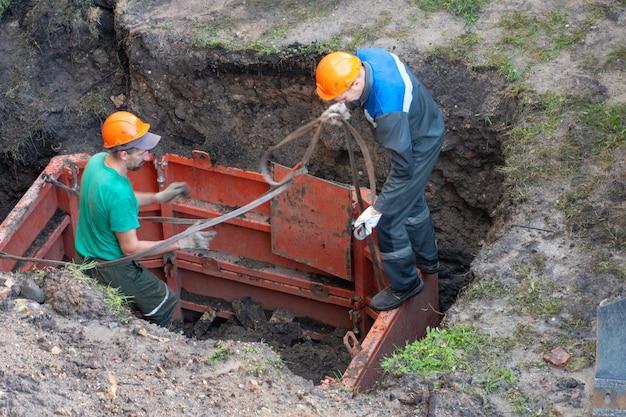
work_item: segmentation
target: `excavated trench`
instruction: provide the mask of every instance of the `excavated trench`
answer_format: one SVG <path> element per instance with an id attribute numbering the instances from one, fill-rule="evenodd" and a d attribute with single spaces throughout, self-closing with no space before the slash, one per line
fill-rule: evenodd
<path id="1" fill-rule="evenodd" d="M 261 57 L 216 49 L 200 51 L 181 47 L 174 42 L 165 47 L 151 33 L 136 33 L 131 36 L 123 29 L 108 25 L 103 37 L 107 46 L 83 44 L 74 50 L 88 55 L 95 50 L 117 58 L 114 76 L 106 78 L 110 70 L 89 59 L 79 76 L 92 77 L 98 73 L 97 83 L 85 81 L 86 87 L 106 98 L 124 93 L 125 99 L 118 108 L 132 110 L 151 122 L 154 130 L 165 137 L 158 151 L 189 155 L 194 148 L 207 152 L 216 164 L 256 170 L 262 151 L 317 115 L 325 108 L 315 96 L 312 75 L 317 55 L 285 57 L 269 56 Z M 510 124 L 516 105 L 504 96 L 505 82 L 492 71 L 477 72 L 460 63 L 436 57 L 423 57 L 415 53 L 402 57 L 431 91 L 445 113 L 446 131 L 444 147 L 426 192 L 436 229 L 443 269 L 439 281 L 440 308 L 443 312 L 453 303 L 458 293 L 470 280 L 469 265 L 487 240 L 495 221 L 494 214 L 502 196 L 503 178 L 498 168 L 504 164 L 499 140 Z M 330 328 L 301 319 L 271 320 L 275 312 L 265 311 L 251 299 L 238 303 L 256 314 L 256 324 L 246 326 L 242 317 L 218 317 L 205 327 L 199 322 L 200 314 L 187 312 L 184 330 L 191 337 L 264 341 L 279 349 L 286 365 L 296 373 L 317 382 L 325 375 L 338 375 L 351 359 L 341 340 L 346 330 Z M 0 204 L 3 218 L 53 154 L 80 151 L 93 153 L 102 114 L 116 110 L 108 99 L 103 100 L 105 111 L 75 119 L 62 108 L 41 115 L 41 107 L 29 108 L 26 100 L 7 103 L 6 95 L 0 109 L 5 127 L 32 113 L 38 113 L 41 123 L 21 137 L 11 137 L 11 143 L 24 142 L 23 146 L 14 146 L 0 154 Z M 322 141 L 308 168 L 312 175 L 343 183 L 351 183 L 348 159 L 341 130 L 330 127 L 324 130 Z M 389 169 L 389 156 L 374 143 L 370 126 L 360 112 L 354 112 L 352 123 L 368 142 L 374 161 L 379 190 Z M 276 156 L 277 162 L 291 166 L 301 157 L 307 143 L 303 141 L 283 149 Z M 51 40 L 57 62 L 62 40 Z M 80 126 L 79 134 L 69 134 L 68 122 Z M 86 89 L 81 87 L 67 98 L 84 97 Z M 32 73 L 33 79 L 44 79 L 43 73 Z M 3 143 L 9 138 L 0 124 Z M 183 293 L 182 298 L 194 299 L 194 294 Z M 237 314 L 240 309 L 230 305 Z"/>

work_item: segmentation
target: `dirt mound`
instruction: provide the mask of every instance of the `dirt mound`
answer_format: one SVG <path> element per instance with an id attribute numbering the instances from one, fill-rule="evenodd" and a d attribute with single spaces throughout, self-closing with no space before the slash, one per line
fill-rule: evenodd
<path id="1" fill-rule="evenodd" d="M 65 317 L 78 316 L 88 319 L 98 319 L 113 316 L 106 307 L 106 303 L 105 298 L 101 291 L 97 290 L 95 281 L 78 272 L 73 271 L 66 269 L 52 269 L 46 271 L 45 275 L 42 279 L 46 302 L 55 311 Z"/>
<path id="2" fill-rule="evenodd" d="M 411 414 L 415 407 L 382 397 L 374 399 L 366 394 L 351 400 L 351 393 L 332 385 L 318 386 L 288 371 L 280 358 L 267 344 L 189 339 L 131 316 L 127 323 L 112 322 L 113 312 L 108 311 L 98 290 L 68 271 L 46 271 L 46 277 L 32 273 L 20 275 L 19 279 L 36 279 L 43 283 L 48 299 L 43 305 L 29 299 L 11 297 L 1 302 L 0 326 L 2 333 L 0 340 L 0 417 L 37 416 L 70 416 L 93 417 L 106 415 L 141 416 L 166 416 L 179 415 L 202 416 L 340 416 L 352 415 L 393 416 Z M 12 274 L 0 274 L 1 284 L 16 277 Z"/>

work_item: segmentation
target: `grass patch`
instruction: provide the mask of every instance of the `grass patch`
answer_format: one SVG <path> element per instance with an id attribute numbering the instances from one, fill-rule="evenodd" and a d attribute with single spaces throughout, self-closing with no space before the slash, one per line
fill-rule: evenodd
<path id="1" fill-rule="evenodd" d="M 566 370 L 573 372 L 580 371 L 580 370 L 594 366 L 596 360 L 595 356 L 596 350 L 596 345 L 595 340 L 577 340 L 572 346 L 574 354 L 566 366 Z"/>
<path id="2" fill-rule="evenodd" d="M 443 10 L 455 16 L 462 17 L 465 21 L 466 25 L 472 25 L 475 23 L 479 16 L 481 9 L 487 2 L 486 0 L 415 0 L 415 2 L 419 8 L 427 12 L 434 12 Z"/>
<path id="3" fill-rule="evenodd" d="M 221 37 L 221 31 L 217 28 L 207 23 L 193 24 L 193 31 L 192 46 L 199 48 L 227 47 L 229 43 Z"/>
<path id="4" fill-rule="evenodd" d="M 499 389 L 508 389 L 517 382 L 517 377 L 515 373 L 510 369 L 493 365 L 490 365 L 487 374 L 481 382 L 481 384 L 485 390 L 489 393 L 493 392 Z"/>
<path id="5" fill-rule="evenodd" d="M 245 345 L 242 349 L 243 352 L 246 353 L 255 353 L 259 351 L 259 349 L 257 346 L 253 345 Z"/>
<path id="6" fill-rule="evenodd" d="M 284 363 L 282 359 L 279 355 L 274 355 L 268 359 L 268 365 L 277 370 L 284 368 Z"/>
<path id="7" fill-rule="evenodd" d="M 384 359 L 380 365 L 385 371 L 397 376 L 409 374 L 417 374 L 425 376 L 450 372 L 458 369 L 468 367 L 463 354 L 475 351 L 480 344 L 484 342 L 486 337 L 478 333 L 471 325 L 457 324 L 448 328 L 440 329 L 428 328 L 426 338 L 411 343 L 391 356 Z"/>
<path id="8" fill-rule="evenodd" d="M 470 51 L 472 51 L 474 47 L 482 42 L 482 39 L 476 34 L 472 32 L 467 32 L 453 39 L 449 46 L 441 46 L 433 48 L 429 51 L 431 55 L 444 58 L 449 61 L 458 60 L 468 61 L 467 57 Z"/>
<path id="9" fill-rule="evenodd" d="M 9 7 L 11 3 L 11 0 L 0 0 L 0 17 L 2 17 L 2 16 Z"/>
<path id="10" fill-rule="evenodd" d="M 596 103 L 587 105 L 582 109 L 581 116 L 581 121 L 595 131 L 597 136 L 596 144 L 593 149 L 597 155 L 602 152 L 611 152 L 619 145 L 626 143 L 626 103 L 616 104 Z"/>
<path id="11" fill-rule="evenodd" d="M 597 181 L 589 181 L 576 190 L 564 193 L 557 199 L 555 206 L 563 213 L 569 232 L 576 234 L 585 230 L 601 221 L 600 214 L 594 207 L 591 200 L 591 194 L 595 189 Z"/>
<path id="12" fill-rule="evenodd" d="M 583 179 L 572 189 L 560 195 L 554 206 L 562 212 L 569 232 L 584 237 L 593 229 L 597 239 L 602 238 L 608 243 L 619 248 L 626 246 L 626 238 L 615 225 L 620 223 L 620 209 L 602 204 L 600 194 L 610 187 L 609 181 L 614 180 L 611 172 L 626 143 L 626 104 L 591 103 L 587 102 L 573 102 L 568 105 L 574 120 L 581 128 L 569 134 L 560 149 L 562 155 L 558 158 L 562 167 Z M 596 174 L 591 174 L 583 169 L 584 165 L 594 167 Z"/>
<path id="13" fill-rule="evenodd" d="M 227 360 L 230 354 L 230 350 L 227 346 L 221 345 L 217 345 L 213 352 L 212 351 L 208 358 L 209 363 L 210 363 L 214 365 L 218 363 L 219 362 L 223 362 Z"/>
<path id="14" fill-rule="evenodd" d="M 105 100 L 98 92 L 93 91 L 88 93 L 83 96 L 78 104 L 77 113 L 79 117 L 93 117 L 96 119 L 103 120 L 110 113 L 109 109 Z"/>
<path id="15" fill-rule="evenodd" d="M 482 300 L 499 298 L 510 293 L 509 289 L 494 277 L 490 277 L 486 279 L 480 279 L 466 290 L 463 298 L 469 301 L 478 299 Z"/>
<path id="16" fill-rule="evenodd" d="M 626 265 L 617 261 L 613 259 L 606 259 L 598 262 L 597 268 L 600 272 L 604 272 L 609 273 L 615 276 L 623 281 L 626 281 Z"/>
<path id="17" fill-rule="evenodd" d="M 120 292 L 121 291 L 117 288 L 106 285 L 100 284 L 98 282 L 97 286 L 102 292 L 105 298 L 105 302 L 108 308 L 113 312 L 117 314 L 123 313 L 127 311 L 128 306 L 133 297 L 126 296 Z"/>
<path id="18" fill-rule="evenodd" d="M 340 35 L 336 35 L 327 40 L 320 42 L 314 42 L 308 45 L 293 45 L 283 48 L 276 43 L 285 37 L 288 29 L 289 25 L 283 24 L 275 26 L 266 32 L 257 39 L 246 42 L 234 39 L 232 35 L 226 28 L 222 28 L 206 23 L 197 23 L 192 26 L 193 33 L 191 42 L 194 47 L 203 49 L 220 48 L 236 52 L 244 52 L 249 51 L 261 56 L 274 55 L 278 55 L 282 58 L 300 55 L 316 54 L 320 54 L 337 50 L 342 48 L 342 43 Z"/>
<path id="19" fill-rule="evenodd" d="M 607 56 L 604 66 L 605 68 L 613 70 L 626 71 L 626 45 L 619 45 L 610 51 Z"/>
<path id="20" fill-rule="evenodd" d="M 511 403 L 513 412 L 522 415 L 527 415 L 530 411 L 527 404 L 527 400 L 520 390 L 517 387 L 513 387 L 506 391 L 506 397 L 509 401 Z"/>
<path id="21" fill-rule="evenodd" d="M 503 144 L 503 150 L 506 160 L 505 165 L 499 169 L 505 174 L 505 187 L 509 203 L 517 204 L 527 199 L 529 187 L 544 181 L 567 173 L 565 167 L 557 162 L 563 156 L 559 149 L 555 148 L 554 143 L 545 139 L 555 134 L 560 126 L 566 106 L 566 100 L 560 96 L 552 94 L 538 95 L 518 93 L 522 95 L 520 106 L 522 112 L 519 123 L 507 133 L 507 137 Z"/>
<path id="22" fill-rule="evenodd" d="M 92 278 L 85 274 L 88 270 L 93 269 L 97 263 L 95 260 L 90 262 L 78 263 L 71 263 L 66 265 L 65 268 L 77 279 L 89 286 L 95 287 L 101 291 L 106 305 L 110 311 L 120 316 L 120 321 L 124 322 L 129 320 L 130 318 L 128 307 L 134 297 L 124 295 L 119 289 L 111 286 L 99 283 L 96 279 Z"/>
<path id="23" fill-rule="evenodd" d="M 520 50 L 524 52 L 534 59 L 539 61 L 546 62 L 557 57 L 561 50 L 577 44 L 583 40 L 593 25 L 603 17 L 603 13 L 599 7 L 590 6 L 579 21 L 572 21 L 559 9 L 553 9 L 539 17 L 529 16 L 519 11 L 515 11 L 505 14 L 497 24 L 505 32 L 499 42 L 499 46 Z"/>
<path id="24" fill-rule="evenodd" d="M 553 291 L 552 285 L 545 279 L 532 276 L 530 270 L 523 265 L 517 264 L 512 267 L 517 276 L 519 284 L 515 300 L 520 310 L 528 312 L 532 317 L 549 317 L 559 313 L 562 307 L 562 303 L 560 299 L 550 297 Z"/>
<path id="25" fill-rule="evenodd" d="M 523 72 L 515 66 L 510 58 L 506 56 L 503 52 L 495 51 L 488 55 L 486 65 L 494 68 L 509 81 L 511 82 L 520 80 L 522 78 Z"/>

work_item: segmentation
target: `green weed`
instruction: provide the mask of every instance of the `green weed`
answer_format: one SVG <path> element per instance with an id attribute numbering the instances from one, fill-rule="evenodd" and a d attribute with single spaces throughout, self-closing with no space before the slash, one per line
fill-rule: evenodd
<path id="1" fill-rule="evenodd" d="M 470 286 L 464 295 L 464 299 L 471 300 L 480 299 L 478 300 L 495 299 L 506 295 L 510 292 L 508 288 L 500 282 L 495 277 L 490 277 L 486 279 L 481 279 Z"/>
<path id="2" fill-rule="evenodd" d="M 268 32 L 267 36 L 272 39 L 274 40 L 278 40 L 283 39 L 286 35 L 289 25 L 285 24 L 280 24 L 275 26 Z"/>
<path id="3" fill-rule="evenodd" d="M 585 184 L 577 190 L 564 193 L 557 199 L 555 205 L 563 214 L 570 233 L 578 233 L 587 229 L 600 221 L 600 213 L 594 209 L 591 199 L 591 194 L 594 189 L 594 181 Z"/>
<path id="4" fill-rule="evenodd" d="M 466 58 L 468 54 L 472 51 L 475 45 L 479 44 L 482 40 L 478 35 L 472 32 L 468 32 L 457 37 L 451 41 L 450 45 L 435 47 L 429 51 L 431 55 L 443 57 L 450 61 Z"/>
<path id="5" fill-rule="evenodd" d="M 513 266 L 519 282 L 519 285 L 515 299 L 521 311 L 526 311 L 534 317 L 549 317 L 555 315 L 561 310 L 562 306 L 561 300 L 550 297 L 553 290 L 552 286 L 546 280 L 532 276 L 530 270 L 524 265 L 518 264 Z"/>
<path id="6" fill-rule="evenodd" d="M 492 52 L 488 57 L 487 62 L 487 66 L 493 67 L 509 81 L 516 81 L 522 78 L 522 71 L 515 66 L 511 60 L 504 53 L 500 52 Z"/>
<path id="7" fill-rule="evenodd" d="M 601 272 L 606 272 L 614 275 L 623 281 L 626 281 L 626 265 L 615 260 L 611 259 L 606 259 L 598 262 L 598 270 Z"/>
<path id="8" fill-rule="evenodd" d="M 273 368 L 278 370 L 284 368 L 284 363 L 282 359 L 279 355 L 273 355 L 272 357 L 268 359 L 268 364 Z"/>
<path id="9" fill-rule="evenodd" d="M 517 381 L 517 377 L 514 372 L 510 369 L 496 366 L 492 364 L 488 367 L 487 374 L 481 382 L 481 384 L 485 390 L 489 393 L 501 388 L 507 388 L 516 383 Z"/>
<path id="10" fill-rule="evenodd" d="M 513 336 L 521 345 L 526 346 L 533 346 L 534 342 L 538 336 L 536 332 L 532 328 L 530 324 L 526 323 L 517 323 L 513 332 Z"/>
<path id="11" fill-rule="evenodd" d="M 266 32 L 257 39 L 246 42 L 238 41 L 231 38 L 226 29 L 213 26 L 207 23 L 198 23 L 193 26 L 193 32 L 192 45 L 197 48 L 221 48 L 237 52 L 244 52 L 249 51 L 261 56 L 271 55 L 276 54 L 283 58 L 300 55 L 319 54 L 336 50 L 342 49 L 341 37 L 336 35 L 325 41 L 321 42 L 314 42 L 309 45 L 293 45 L 282 49 L 276 42 L 285 37 L 288 26 L 288 24 L 278 25 Z"/>
<path id="12" fill-rule="evenodd" d="M 530 95 L 523 98 L 521 105 L 523 111 L 520 123 L 508 132 L 508 137 L 503 144 L 503 149 L 506 159 L 505 165 L 499 169 L 505 174 L 504 182 L 508 200 L 514 204 L 524 201 L 527 197 L 529 187 L 540 182 L 566 173 L 565 167 L 555 162 L 557 158 L 563 157 L 562 153 L 549 141 L 544 140 L 557 132 L 561 122 L 563 113 L 566 107 L 566 102 L 562 97 L 552 94 L 544 95 Z"/>
<path id="13" fill-rule="evenodd" d="M 220 36 L 220 31 L 215 27 L 208 24 L 195 24 L 193 27 L 194 34 L 192 40 L 192 46 L 201 48 L 227 47 L 228 43 Z"/>
<path id="14" fill-rule="evenodd" d="M 27 81 L 19 79 L 18 80 L 16 75 L 16 77 L 11 76 L 13 82 L 14 81 L 12 85 L 5 91 L 5 97 L 10 98 L 8 99 L 14 100 L 17 98 L 20 91 L 23 87 L 27 87 L 28 85 Z"/>
<path id="15" fill-rule="evenodd" d="M 154 26 L 157 28 L 165 31 L 169 31 L 173 29 L 173 25 L 171 21 L 163 21 L 158 23 Z"/>
<path id="16" fill-rule="evenodd" d="M 527 415 L 530 411 L 527 404 L 527 400 L 521 392 L 516 386 L 507 390 L 506 395 L 507 398 L 511 403 L 514 412 L 521 415 Z"/>
<path id="17" fill-rule="evenodd" d="M 258 347 L 254 345 L 245 345 L 242 350 L 245 353 L 255 353 L 259 351 Z"/>
<path id="18" fill-rule="evenodd" d="M 258 360 L 254 360 L 246 364 L 246 370 L 250 373 L 254 374 L 255 376 L 259 377 L 266 374 L 268 370 L 267 365 L 263 362 Z"/>
<path id="19" fill-rule="evenodd" d="M 464 352 L 472 352 L 485 340 L 485 336 L 479 334 L 471 325 L 457 324 L 448 328 L 436 329 L 428 328 L 426 338 L 411 343 L 391 356 L 384 359 L 381 364 L 384 370 L 395 375 L 414 374 L 419 374 L 424 376 L 449 372 L 468 366 L 464 359 Z"/>
<path id="20" fill-rule="evenodd" d="M 529 41 L 534 41 L 540 32 L 538 20 L 535 18 L 524 15 L 521 11 L 513 11 L 513 12 L 503 15 L 497 24 L 505 31 L 500 41 L 500 45 L 507 45 L 519 48 L 525 48 Z"/>
<path id="21" fill-rule="evenodd" d="M 127 311 L 128 304 L 129 304 L 133 297 L 126 296 L 122 294 L 118 288 L 112 287 L 107 285 L 99 284 L 98 282 L 97 286 L 102 292 L 105 298 L 105 302 L 108 308 L 113 312 L 119 314 Z"/>
<path id="22" fill-rule="evenodd" d="M 11 0 L 0 0 L 0 17 L 3 15 L 6 10 L 8 10 L 9 7 L 11 3 Z"/>
<path id="23" fill-rule="evenodd" d="M 466 25 L 473 25 L 476 21 L 478 19 L 482 6 L 486 4 L 487 0 L 415 0 L 416 4 L 423 10 L 427 12 L 432 12 L 444 10 L 453 15 L 461 17 L 465 20 Z"/>
<path id="24" fill-rule="evenodd" d="M 211 364 L 215 364 L 219 362 L 222 362 L 227 360 L 230 354 L 230 349 L 226 346 L 222 345 L 218 345 L 214 350 L 209 356 L 208 359 Z"/>
<path id="25" fill-rule="evenodd" d="M 78 104 L 77 113 L 80 117 L 93 117 L 101 120 L 105 118 L 109 113 L 109 109 L 105 100 L 99 93 L 92 91 L 83 96 Z"/>
<path id="26" fill-rule="evenodd" d="M 593 366 L 595 363 L 595 359 L 596 345 L 594 340 L 579 340 L 571 343 L 569 352 L 572 353 L 572 357 L 565 368 L 569 371 L 574 372 Z"/>
<path id="27" fill-rule="evenodd" d="M 65 265 L 65 269 L 71 273 L 73 277 L 89 286 L 98 288 L 103 294 L 106 304 L 110 311 L 119 315 L 128 312 L 128 306 L 133 297 L 122 294 L 119 289 L 111 286 L 99 283 L 96 279 L 92 278 L 85 274 L 88 270 L 93 269 L 97 263 L 96 261 L 89 261 L 91 262 L 77 263 L 69 263 Z"/>
<path id="28" fill-rule="evenodd" d="M 594 150 L 597 154 L 603 151 L 611 151 L 620 144 L 626 143 L 626 103 L 615 104 L 597 103 L 588 105 L 584 107 L 581 113 L 581 120 L 588 126 L 594 129 L 597 135 L 596 145 L 594 146 Z"/>
<path id="29" fill-rule="evenodd" d="M 622 71 L 626 71 L 626 46 L 622 44 L 622 45 L 617 46 L 608 53 L 604 66 L 605 68 Z"/>
<path id="30" fill-rule="evenodd" d="M 600 9 L 592 6 L 586 12 L 579 22 L 572 21 L 558 9 L 553 9 L 540 17 L 528 16 L 519 11 L 514 11 L 502 16 L 497 25 L 505 31 L 498 45 L 520 50 L 527 53 L 530 57 L 540 61 L 546 62 L 556 57 L 562 49 L 570 47 L 582 41 L 596 21 L 602 17 Z"/>

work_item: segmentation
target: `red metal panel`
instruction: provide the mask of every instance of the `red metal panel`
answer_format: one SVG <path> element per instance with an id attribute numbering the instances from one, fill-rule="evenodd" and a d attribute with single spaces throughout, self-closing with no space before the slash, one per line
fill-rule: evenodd
<path id="1" fill-rule="evenodd" d="M 325 274 L 324 272 L 319 270 L 272 253 L 271 246 L 271 238 L 269 233 L 262 232 L 255 229 L 250 229 L 225 223 L 223 223 L 214 227 L 216 235 L 211 243 L 211 249 L 217 251 L 245 258 L 245 260 L 266 262 L 276 265 L 301 271 Z M 176 234 L 186 228 L 179 225 L 175 227 Z"/>
<path id="2" fill-rule="evenodd" d="M 351 271 L 351 233 L 352 205 L 350 188 L 308 175 L 298 177 L 287 191 L 272 200 L 272 249 L 274 253 L 314 267 L 346 280 L 352 280 Z M 274 175 L 279 182 L 290 170 L 275 164 Z"/>
<path id="3" fill-rule="evenodd" d="M 168 171 L 176 181 L 185 181 L 191 187 L 191 198 L 204 201 L 229 208 L 242 206 L 254 200 L 269 190 L 269 185 L 265 183 L 260 174 L 233 168 L 215 166 L 204 164 L 200 161 L 166 155 L 168 162 Z M 253 209 L 251 213 L 269 215 L 269 202 Z"/>
<path id="4" fill-rule="evenodd" d="M 173 202 L 173 210 L 184 215 L 176 217 L 183 217 L 214 218 L 230 212 L 232 208 L 226 209 L 210 203 L 194 199 L 185 199 Z M 236 225 L 252 229 L 260 230 L 269 233 L 270 231 L 269 218 L 256 213 L 249 212 L 241 216 L 227 221 L 227 223 Z"/>
<path id="5" fill-rule="evenodd" d="M 198 257 L 177 251 L 177 264 L 179 268 L 201 272 L 244 283 L 294 295 L 303 298 L 308 298 L 318 300 L 328 304 L 335 304 L 347 307 L 351 306 L 350 299 L 352 291 L 316 282 L 306 278 L 304 274 L 297 275 L 294 271 L 275 269 L 251 268 L 218 259 L 206 257 Z"/>
<path id="6" fill-rule="evenodd" d="M 47 259 L 62 260 L 65 253 L 64 242 L 62 235 L 63 233 L 70 223 L 70 218 L 66 215 L 50 234 L 40 248 L 31 256 L 36 258 Z M 28 263 L 19 270 L 24 271 L 29 271 L 36 266 L 32 263 Z M 46 267 L 46 264 L 41 265 Z"/>
<path id="7" fill-rule="evenodd" d="M 391 354 L 393 350 L 404 345 L 408 342 L 421 338 L 425 335 L 426 328 L 438 325 L 440 318 L 438 311 L 438 279 L 426 279 L 424 290 L 419 294 L 403 304 L 398 309 L 378 313 L 378 316 L 361 345 L 362 350 L 354 357 L 342 378 L 343 383 L 355 391 L 363 390 L 371 387 L 382 374 L 380 362 L 385 356 Z"/>
<path id="8" fill-rule="evenodd" d="M 260 303 L 266 309 L 273 310 L 281 307 L 293 311 L 297 317 L 306 317 L 333 326 L 347 329 L 352 327 L 352 323 L 349 317 L 347 308 L 321 302 L 271 290 L 266 288 L 258 287 L 208 274 L 188 270 L 181 274 L 182 287 L 192 293 L 212 297 L 218 297 L 230 302 L 241 297 L 248 296 Z"/>
<path id="9" fill-rule="evenodd" d="M 3 223 L 1 227 L 6 230 L 7 234 L 1 241 L 0 246 L 0 250 L 16 255 L 23 255 L 46 225 L 57 209 L 57 204 L 56 195 L 51 184 L 38 183 L 29 189 Z M 13 260 L 5 259 L 0 261 L 0 270 L 9 271 L 14 267 L 16 262 Z M 40 178 L 38 181 L 44 182 Z"/>

